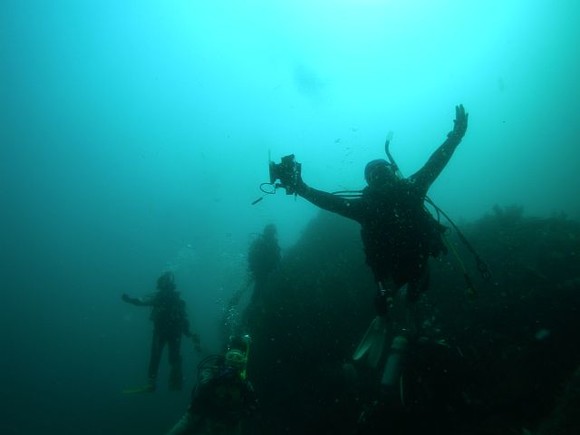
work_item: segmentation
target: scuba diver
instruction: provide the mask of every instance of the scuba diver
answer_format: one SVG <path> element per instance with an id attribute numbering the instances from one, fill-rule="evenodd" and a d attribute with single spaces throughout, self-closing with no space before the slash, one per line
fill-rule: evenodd
<path id="1" fill-rule="evenodd" d="M 235 291 L 229 300 L 225 310 L 225 315 L 222 323 L 224 330 L 224 338 L 233 335 L 239 332 L 238 327 L 241 321 L 243 323 L 242 330 L 247 330 L 248 323 L 248 317 L 251 316 L 251 312 L 262 305 L 264 295 L 269 278 L 273 271 L 279 266 L 281 259 L 281 250 L 278 242 L 277 233 L 277 227 L 273 224 L 267 224 L 263 229 L 262 234 L 256 234 L 249 247 L 247 257 L 247 276 L 241 288 Z M 238 306 L 242 298 L 253 286 L 250 303 L 246 308 L 241 319 L 238 310 Z"/>
<path id="2" fill-rule="evenodd" d="M 248 418 L 256 415 L 258 404 L 252 384 L 247 378 L 247 365 L 251 338 L 247 335 L 231 337 L 224 355 L 210 355 L 200 362 L 198 369 L 198 382 L 192 392 L 191 402 L 186 412 L 178 422 L 166 435 L 238 435 L 242 433 L 242 424 Z"/>
<path id="3" fill-rule="evenodd" d="M 248 256 L 248 271 L 251 278 L 255 282 L 254 297 L 259 296 L 260 291 L 263 286 L 272 272 L 279 264 L 281 260 L 280 247 L 278 243 L 276 226 L 273 224 L 268 224 L 263 228 L 263 233 L 256 238 L 252 243 L 249 249 Z"/>
<path id="4" fill-rule="evenodd" d="M 367 263 L 373 273 L 377 288 L 374 304 L 376 316 L 353 356 L 354 361 L 366 358 L 369 365 L 376 367 L 382 358 L 387 332 L 387 319 L 392 320 L 398 305 L 403 307 L 403 319 L 391 345 L 391 351 L 385 362 L 381 382 L 381 391 L 386 396 L 398 396 L 401 369 L 409 340 L 414 338 L 418 331 L 415 304 L 421 293 L 427 290 L 429 283 L 429 257 L 436 257 L 447 251 L 441 236 L 445 229 L 426 209 L 424 204 L 430 187 L 445 167 L 465 134 L 468 123 L 468 115 L 462 105 L 457 105 L 455 113 L 454 127 L 445 140 L 434 152 L 424 166 L 408 178 L 402 177 L 388 149 L 389 136 L 385 147 L 389 161 L 382 159 L 373 160 L 366 165 L 364 175 L 367 185 L 361 192 L 342 195 L 321 191 L 308 186 L 301 178 L 301 164 L 295 161 L 294 155 L 284 157 L 280 164 L 270 163 L 270 184 L 280 180 L 276 187 L 284 187 L 287 194 L 296 194 L 321 208 L 356 221 L 361 225 L 361 235 Z M 405 300 L 403 304 L 395 303 L 402 294 Z"/>
<path id="5" fill-rule="evenodd" d="M 135 298 L 123 293 L 122 300 L 133 305 L 152 307 L 150 318 L 154 325 L 148 375 L 148 383 L 142 387 L 124 390 L 125 393 L 139 393 L 154 392 L 156 388 L 156 380 L 161 358 L 165 344 L 168 348 L 170 369 L 169 389 L 178 391 L 182 389 L 183 379 L 182 373 L 181 342 L 181 336 L 184 335 L 192 340 L 197 351 L 201 351 L 199 335 L 191 332 L 186 310 L 186 305 L 179 292 L 177 292 L 173 273 L 167 271 L 157 279 L 157 292 L 141 298 Z"/>
<path id="6" fill-rule="evenodd" d="M 263 290 L 271 273 L 277 268 L 281 260 L 281 250 L 278 242 L 277 233 L 277 227 L 273 224 L 269 224 L 264 227 L 262 234 L 259 234 L 252 242 L 248 251 L 248 274 L 247 279 L 243 287 L 236 291 L 228 303 L 228 309 L 236 306 L 246 291 L 253 282 L 254 290 L 252 296 L 252 301 L 258 300 L 262 295 Z"/>

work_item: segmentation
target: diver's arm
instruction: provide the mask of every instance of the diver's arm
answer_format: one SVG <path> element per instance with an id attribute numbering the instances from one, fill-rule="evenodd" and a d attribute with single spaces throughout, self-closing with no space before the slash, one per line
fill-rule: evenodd
<path id="1" fill-rule="evenodd" d="M 127 303 L 138 306 L 151 306 L 153 298 L 151 297 L 134 298 L 126 294 L 122 294 L 122 300 Z"/>
<path id="2" fill-rule="evenodd" d="M 350 219 L 359 220 L 360 208 L 360 200 L 346 199 L 328 192 L 315 189 L 307 186 L 301 179 L 296 189 L 296 193 L 313 204 L 325 210 L 339 214 Z"/>
<path id="3" fill-rule="evenodd" d="M 181 321 L 181 329 L 183 335 L 189 338 L 193 338 L 193 333 L 191 332 L 190 323 L 187 315 L 186 304 L 183 299 L 179 299 L 177 303 L 179 306 L 179 314 Z"/>
<path id="4" fill-rule="evenodd" d="M 287 169 L 277 174 L 281 182 L 280 186 L 285 188 L 288 194 L 295 193 L 317 206 L 328 211 L 336 213 L 348 218 L 359 220 L 361 205 L 360 200 L 356 200 L 348 199 L 309 187 L 302 179 L 301 174 L 301 165 L 294 160 L 294 155 L 290 155 L 294 166 L 292 170 Z"/>
<path id="5" fill-rule="evenodd" d="M 190 324 L 187 318 L 184 318 L 183 321 L 183 328 L 182 326 L 183 335 L 189 338 L 193 338 L 194 336 L 190 328 Z"/>
<path id="6" fill-rule="evenodd" d="M 183 435 L 192 434 L 197 432 L 201 426 L 203 419 L 201 415 L 194 413 L 190 410 L 188 410 L 170 431 L 165 435 Z"/>
<path id="7" fill-rule="evenodd" d="M 194 347 L 197 352 L 201 352 L 201 348 L 200 337 L 198 333 L 192 332 L 190 323 L 187 314 L 185 301 L 181 300 L 181 308 L 182 330 L 182 334 L 186 337 L 192 340 Z"/>
<path id="8" fill-rule="evenodd" d="M 468 115 L 462 105 L 456 106 L 456 117 L 454 121 L 454 129 L 449 133 L 447 138 L 443 144 L 432 154 L 426 164 L 418 171 L 410 177 L 418 187 L 426 192 L 445 167 L 451 158 L 456 148 L 461 141 L 467 128 L 468 120 Z"/>
<path id="9" fill-rule="evenodd" d="M 189 320 L 188 320 L 186 316 L 183 320 L 183 327 L 182 329 L 183 335 L 192 340 L 194 346 L 197 351 L 201 351 L 200 336 L 197 332 L 193 332 L 191 329 Z"/>

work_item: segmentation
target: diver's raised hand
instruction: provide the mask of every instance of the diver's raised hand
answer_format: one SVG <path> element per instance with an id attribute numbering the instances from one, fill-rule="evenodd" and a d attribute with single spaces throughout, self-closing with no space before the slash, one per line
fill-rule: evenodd
<path id="1" fill-rule="evenodd" d="M 456 106 L 456 116 L 454 122 L 454 127 L 452 131 L 448 135 L 449 138 L 453 138 L 457 140 L 457 144 L 462 139 L 466 131 L 468 124 L 468 115 L 465 110 L 462 104 Z"/>
<path id="2" fill-rule="evenodd" d="M 291 154 L 282 158 L 281 164 L 275 165 L 271 164 L 270 168 L 271 178 L 280 180 L 280 186 L 286 189 L 288 195 L 297 193 L 304 184 L 301 177 L 301 164 L 295 160 L 294 154 Z"/>

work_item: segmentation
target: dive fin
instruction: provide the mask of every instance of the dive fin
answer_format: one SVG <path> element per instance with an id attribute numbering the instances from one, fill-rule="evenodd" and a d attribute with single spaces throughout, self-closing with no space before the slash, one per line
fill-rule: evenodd
<path id="1" fill-rule="evenodd" d="M 386 319 L 381 316 L 376 316 L 371 323 L 353 355 L 353 360 L 357 361 L 364 358 L 366 355 L 369 366 L 376 368 L 381 357 L 384 349 L 387 330 L 387 326 Z"/>
<path id="2" fill-rule="evenodd" d="M 149 384 L 139 387 L 123 389 L 121 393 L 129 395 L 134 394 L 143 394 L 152 393 L 155 391 L 155 387 L 150 384 Z"/>

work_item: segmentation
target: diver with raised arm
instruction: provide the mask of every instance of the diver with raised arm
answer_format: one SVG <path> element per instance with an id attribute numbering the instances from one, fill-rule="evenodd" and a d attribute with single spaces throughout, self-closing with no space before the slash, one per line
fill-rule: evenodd
<path id="1" fill-rule="evenodd" d="M 392 354 L 399 357 L 388 358 L 385 364 L 381 383 L 384 394 L 391 394 L 393 390 L 397 390 L 401 364 L 408 342 L 417 331 L 414 305 L 421 293 L 427 290 L 429 283 L 429 257 L 436 257 L 447 251 L 441 236 L 446 228 L 437 222 L 424 206 L 428 190 L 448 163 L 467 130 L 468 116 L 462 104 L 455 109 L 454 127 L 445 140 L 433 153 L 423 167 L 407 178 L 402 177 L 387 148 L 390 162 L 384 159 L 373 160 L 367 164 L 364 173 L 367 185 L 358 196 L 341 196 L 312 188 L 303 181 L 301 175 L 301 166 L 292 155 L 284 157 L 280 164 L 269 163 L 271 184 L 276 180 L 281 180 L 277 186 L 286 188 L 286 194 L 297 194 L 320 208 L 336 213 L 359 222 L 361 226 L 361 235 L 367 263 L 372 270 L 377 287 L 375 301 L 376 316 L 352 358 L 356 360 L 366 357 L 370 365 L 374 366 L 378 364 L 384 349 L 388 315 L 394 307 L 399 290 L 406 289 L 404 294 L 406 317 L 403 325 L 396 334 L 391 345 Z"/>

